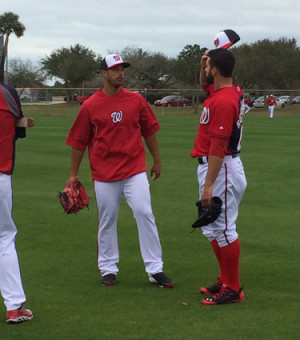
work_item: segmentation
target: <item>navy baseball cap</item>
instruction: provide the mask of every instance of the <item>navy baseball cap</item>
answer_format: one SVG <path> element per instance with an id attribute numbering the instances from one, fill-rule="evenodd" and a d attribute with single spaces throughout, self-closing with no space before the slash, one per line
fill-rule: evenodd
<path id="1" fill-rule="evenodd" d="M 240 38 L 238 34 L 234 31 L 230 29 L 226 29 L 224 30 L 219 32 L 216 36 L 214 40 L 215 49 L 216 48 L 222 48 L 227 49 L 233 45 L 240 40 Z"/>
<path id="2" fill-rule="evenodd" d="M 100 66 L 100 70 L 107 70 L 119 65 L 123 65 L 124 68 L 126 68 L 130 66 L 131 64 L 125 61 L 123 61 L 123 59 L 120 55 L 116 54 L 111 54 L 109 55 L 108 55 L 101 61 Z"/>

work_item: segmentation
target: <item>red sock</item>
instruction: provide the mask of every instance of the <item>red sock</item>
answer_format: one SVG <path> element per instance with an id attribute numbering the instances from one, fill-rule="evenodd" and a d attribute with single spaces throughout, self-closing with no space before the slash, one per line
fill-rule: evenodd
<path id="1" fill-rule="evenodd" d="M 232 243 L 224 247 L 220 247 L 220 252 L 224 271 L 223 274 L 223 282 L 232 289 L 236 291 L 240 290 L 239 271 L 239 266 L 240 248 L 240 244 L 238 239 Z"/>
<path id="2" fill-rule="evenodd" d="M 216 239 L 212 241 L 211 240 L 211 244 L 213 249 L 218 262 L 220 271 L 219 279 L 222 283 L 223 281 L 223 275 L 224 269 L 223 269 L 221 253 L 221 249 L 218 244 L 217 240 Z"/>

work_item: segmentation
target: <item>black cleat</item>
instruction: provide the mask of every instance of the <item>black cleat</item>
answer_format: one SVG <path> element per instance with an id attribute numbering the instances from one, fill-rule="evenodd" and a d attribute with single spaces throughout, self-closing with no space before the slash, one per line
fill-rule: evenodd
<path id="1" fill-rule="evenodd" d="M 173 288 L 174 284 L 171 279 L 170 279 L 162 272 L 159 273 L 150 275 L 149 278 L 149 280 L 150 282 L 158 284 L 160 287 L 165 288 Z"/>
<path id="2" fill-rule="evenodd" d="M 211 297 L 206 297 L 208 298 L 203 299 L 201 303 L 205 305 L 215 305 L 224 304 L 237 303 L 244 302 L 244 294 L 241 287 L 238 292 L 229 288 L 223 285 L 220 291 L 216 294 Z"/>
<path id="3" fill-rule="evenodd" d="M 210 286 L 205 287 L 201 287 L 200 292 L 205 295 L 214 295 L 220 291 L 222 287 L 222 282 L 221 282 L 218 277 L 218 281 Z"/>
<path id="4" fill-rule="evenodd" d="M 115 286 L 116 282 L 116 275 L 114 274 L 107 274 L 102 277 L 102 284 L 105 286 Z"/>

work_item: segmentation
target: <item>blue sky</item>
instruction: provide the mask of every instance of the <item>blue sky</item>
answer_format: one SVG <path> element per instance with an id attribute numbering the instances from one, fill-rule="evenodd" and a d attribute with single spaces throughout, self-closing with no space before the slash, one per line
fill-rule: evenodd
<path id="1" fill-rule="evenodd" d="M 180 0 L 105 0 L 53 0 L 49 1 L 33 0 L 28 1 L 20 0 L 2 0 L 0 14 L 9 11 L 19 15 L 21 22 L 25 25 L 26 29 L 24 36 L 18 39 L 12 34 L 9 45 L 9 58 L 29 59 L 33 61 L 37 61 L 49 55 L 53 50 L 72 46 L 78 43 L 92 50 L 97 54 L 103 56 L 110 52 L 119 52 L 126 47 L 137 47 L 150 52 L 160 52 L 169 57 L 177 57 L 187 44 L 198 44 L 202 47 L 213 48 L 213 39 L 220 30 L 229 28 L 235 30 L 241 37 L 240 43 L 250 43 L 267 38 L 274 40 L 283 37 L 290 39 L 295 37 L 300 47 L 300 23 L 299 19 L 300 5 L 299 0 L 251 0 L 213 0 L 209 1 L 195 0 L 184 1 Z"/>

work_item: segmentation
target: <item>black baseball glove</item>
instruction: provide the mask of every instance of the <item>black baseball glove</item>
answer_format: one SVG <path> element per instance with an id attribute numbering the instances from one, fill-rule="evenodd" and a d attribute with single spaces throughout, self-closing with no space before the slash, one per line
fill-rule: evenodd
<path id="1" fill-rule="evenodd" d="M 221 213 L 222 209 L 222 201 L 219 197 L 215 196 L 213 197 L 212 198 L 211 203 L 209 207 L 203 207 L 201 201 L 202 200 L 200 200 L 196 202 L 196 206 L 198 207 L 198 217 L 196 221 L 194 222 L 192 226 L 194 229 L 197 228 L 205 226 L 213 222 L 218 218 Z"/>

